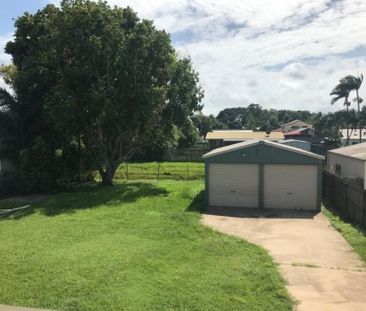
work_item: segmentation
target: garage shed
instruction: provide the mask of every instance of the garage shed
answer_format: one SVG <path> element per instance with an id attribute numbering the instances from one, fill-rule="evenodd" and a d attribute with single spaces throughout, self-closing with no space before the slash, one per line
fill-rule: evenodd
<path id="1" fill-rule="evenodd" d="M 226 207 L 307 210 L 319 210 L 321 202 L 321 182 L 324 157 L 301 149 L 265 140 L 251 140 L 213 150 L 203 156 L 205 163 L 206 207 Z"/>

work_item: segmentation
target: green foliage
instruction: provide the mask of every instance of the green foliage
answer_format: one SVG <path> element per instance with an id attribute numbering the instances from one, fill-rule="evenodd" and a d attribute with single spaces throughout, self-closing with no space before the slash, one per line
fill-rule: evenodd
<path id="1" fill-rule="evenodd" d="M 0 304 L 18 305 L 59 310 L 235 310 L 292 310 L 293 305 L 276 265 L 264 249 L 239 239 L 213 231 L 201 224 L 199 210 L 204 205 L 203 186 L 202 181 L 187 182 L 166 181 L 157 183 L 135 182 L 118 184 L 114 187 L 92 187 L 83 191 L 52 196 L 47 201 L 33 205 L 24 216 L 0 221 L 0 235 L 2 239 L 0 246 Z"/>
<path id="2" fill-rule="evenodd" d="M 226 128 L 226 126 L 216 118 L 212 115 L 208 115 L 208 116 L 204 115 L 201 112 L 193 116 L 193 122 L 195 126 L 198 130 L 201 137 L 205 137 L 207 133 L 208 132 L 214 129 L 221 129 Z"/>
<path id="3" fill-rule="evenodd" d="M 366 235 L 365 231 L 361 228 L 344 221 L 342 219 L 329 209 L 323 208 L 322 211 L 324 215 L 328 218 L 334 228 L 341 233 L 344 237 L 366 263 Z"/>
<path id="4" fill-rule="evenodd" d="M 246 107 L 231 108 L 227 108 L 219 112 L 216 119 L 230 129 L 246 129 L 266 131 L 270 131 L 279 128 L 281 124 L 289 122 L 297 119 L 311 123 L 318 117 L 318 113 L 312 113 L 308 111 L 298 111 L 286 110 L 264 109 L 260 105 L 252 104 Z"/>
<path id="5" fill-rule="evenodd" d="M 85 0 L 64 0 L 59 7 L 48 5 L 34 14 L 25 14 L 15 21 L 16 30 L 14 40 L 6 44 L 6 52 L 11 54 L 16 70 L 12 84 L 17 96 L 17 101 L 29 110 L 30 122 L 38 125 L 27 145 L 20 148 L 34 149 L 35 140 L 39 135 L 49 152 L 47 162 L 52 162 L 56 151 L 60 149 L 63 154 L 73 141 L 80 140 L 87 157 L 99 171 L 105 184 L 111 184 L 116 169 L 121 162 L 130 158 L 139 149 L 154 144 L 163 146 L 176 139 L 175 132 L 176 127 L 180 132 L 178 144 L 189 145 L 194 143 L 197 136 L 189 125 L 194 112 L 203 108 L 200 104 L 203 92 L 198 83 L 198 76 L 192 67 L 190 59 L 179 58 L 171 44 L 169 35 L 164 31 L 157 30 L 151 21 L 140 20 L 131 8 L 110 7 L 106 2 L 97 2 Z M 49 172 L 53 182 L 61 177 L 57 173 Z M 35 166 L 30 170 L 37 171 Z"/>

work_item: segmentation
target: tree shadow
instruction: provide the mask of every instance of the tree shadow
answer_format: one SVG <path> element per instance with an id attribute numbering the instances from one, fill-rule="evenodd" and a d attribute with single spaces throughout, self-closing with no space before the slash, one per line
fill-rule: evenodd
<path id="1" fill-rule="evenodd" d="M 123 203 L 129 203 L 134 202 L 141 198 L 155 196 L 166 196 L 170 193 L 166 189 L 159 187 L 155 184 L 152 183 L 136 182 L 124 183 L 118 184 L 112 187 L 107 187 L 99 185 L 93 185 L 81 191 L 76 192 L 62 193 L 51 197 L 46 201 L 33 205 L 25 210 L 25 211 L 11 216 L 11 219 L 20 219 L 30 215 L 37 211 L 42 214 L 50 217 L 68 213 L 66 214 L 73 213 L 79 210 L 87 209 L 97 207 L 101 205 L 115 205 Z"/>
<path id="2" fill-rule="evenodd" d="M 295 210 L 277 209 L 266 209 L 254 208 L 232 207 L 210 207 L 204 211 L 204 214 L 219 216 L 231 217 L 242 218 L 263 218 L 286 219 L 313 219 L 320 211 Z"/>
<path id="3" fill-rule="evenodd" d="M 192 212 L 196 212 L 203 213 L 205 210 L 205 191 L 203 190 L 197 194 L 190 204 L 186 209 L 186 211 Z"/>

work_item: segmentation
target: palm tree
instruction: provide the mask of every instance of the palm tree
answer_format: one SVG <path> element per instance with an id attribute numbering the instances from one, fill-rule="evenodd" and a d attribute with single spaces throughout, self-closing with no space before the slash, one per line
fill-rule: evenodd
<path id="1" fill-rule="evenodd" d="M 360 116 L 361 111 L 360 107 L 363 100 L 362 99 L 359 95 L 359 90 L 362 84 L 363 80 L 363 76 L 361 73 L 359 77 L 352 76 L 354 75 L 349 75 L 340 80 L 340 83 L 344 85 L 349 91 L 356 91 L 356 99 L 358 115 Z M 362 140 L 362 130 L 360 121 L 358 125 L 359 129 L 359 141 L 361 144 Z"/>
<path id="2" fill-rule="evenodd" d="M 343 82 L 342 83 L 343 78 L 336 87 L 331 91 L 330 95 L 336 96 L 332 98 L 331 103 L 332 104 L 336 103 L 338 100 L 344 98 L 344 105 L 346 108 L 347 114 L 349 113 L 349 109 L 350 103 L 348 99 L 349 97 L 350 91 L 348 87 L 348 85 Z M 346 123 L 347 134 L 347 138 L 346 145 L 350 144 L 349 143 L 349 125 L 347 121 Z"/>

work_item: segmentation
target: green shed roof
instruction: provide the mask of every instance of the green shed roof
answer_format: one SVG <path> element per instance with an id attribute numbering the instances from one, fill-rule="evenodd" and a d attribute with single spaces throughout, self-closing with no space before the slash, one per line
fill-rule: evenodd
<path id="1" fill-rule="evenodd" d="M 221 155 L 232 152 L 232 151 L 241 150 L 254 146 L 259 145 L 266 145 L 274 148 L 291 152 L 301 154 L 301 155 L 313 158 L 320 160 L 325 160 L 325 157 L 305 150 L 290 146 L 266 140 L 249 140 L 246 141 L 230 145 L 215 149 L 203 155 L 204 159 Z"/>

